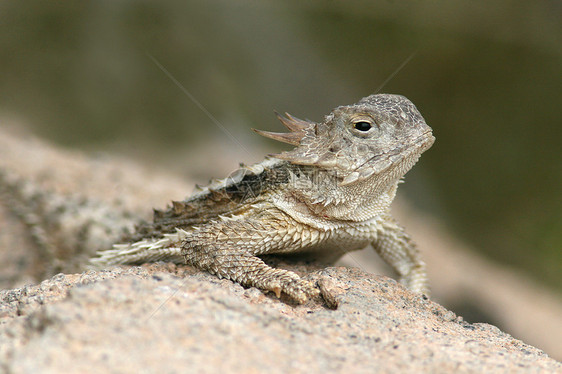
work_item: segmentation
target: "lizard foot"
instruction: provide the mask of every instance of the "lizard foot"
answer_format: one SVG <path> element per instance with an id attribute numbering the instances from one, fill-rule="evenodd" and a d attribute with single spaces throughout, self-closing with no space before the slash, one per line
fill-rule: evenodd
<path id="1" fill-rule="evenodd" d="M 255 286 L 259 288 L 273 292 L 278 298 L 284 293 L 299 304 L 305 303 L 308 299 L 308 298 L 317 296 L 320 292 L 312 282 L 301 279 L 298 275 L 292 272 L 284 270 L 276 269 L 275 274 L 271 274 L 270 278 L 261 282 L 256 282 Z"/>

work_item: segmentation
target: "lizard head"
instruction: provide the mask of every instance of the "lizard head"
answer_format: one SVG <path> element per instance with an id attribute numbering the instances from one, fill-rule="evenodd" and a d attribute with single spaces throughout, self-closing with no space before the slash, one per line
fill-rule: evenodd
<path id="1" fill-rule="evenodd" d="M 337 107 L 320 123 L 302 120 L 287 114 L 286 117 L 277 116 L 290 131 L 289 133 L 277 133 L 255 130 L 261 135 L 297 146 L 293 150 L 272 156 L 299 165 L 310 165 L 334 171 L 340 180 L 340 185 L 352 184 L 383 173 L 392 167 L 394 178 L 400 178 L 413 166 L 421 154 L 433 145 L 434 139 L 431 129 L 412 102 L 400 95 L 379 94 L 365 97 L 356 104 Z"/>

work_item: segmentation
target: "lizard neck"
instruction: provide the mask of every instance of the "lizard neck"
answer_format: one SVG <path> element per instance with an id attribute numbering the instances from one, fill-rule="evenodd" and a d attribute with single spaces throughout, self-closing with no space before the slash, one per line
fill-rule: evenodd
<path id="1" fill-rule="evenodd" d="M 375 176 L 351 185 L 339 186 L 325 191 L 325 196 L 331 197 L 331 201 L 314 203 L 309 201 L 307 205 L 316 214 L 324 216 L 334 220 L 340 220 L 360 222 L 369 220 L 376 217 L 387 213 L 396 193 L 398 181 L 393 181 L 389 183 Z"/>
<path id="2" fill-rule="evenodd" d="M 352 184 L 341 186 L 336 183 L 319 185 L 322 190 L 319 195 L 327 197 L 319 204 L 313 200 L 308 200 L 307 204 L 314 213 L 341 220 L 360 221 L 365 221 L 387 213 L 396 194 L 398 184 L 402 177 L 408 172 L 419 159 L 421 153 L 418 149 L 414 149 L 400 160 L 381 172 L 363 180 Z M 338 178 L 326 178 L 331 182 Z M 324 171 L 328 175 L 330 171 Z"/>

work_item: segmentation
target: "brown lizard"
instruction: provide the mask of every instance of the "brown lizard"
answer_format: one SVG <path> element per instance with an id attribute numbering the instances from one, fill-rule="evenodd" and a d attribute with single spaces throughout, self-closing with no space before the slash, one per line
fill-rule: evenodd
<path id="1" fill-rule="evenodd" d="M 297 119 L 289 115 L 278 118 L 289 129 L 289 133 L 276 133 L 254 130 L 261 135 L 296 146 L 293 150 L 268 157 L 262 163 L 247 167 L 243 166 L 224 180 L 216 180 L 183 201 L 176 201 L 164 211 L 155 210 L 153 222 L 139 224 L 134 233 L 111 249 L 101 251 L 90 262 L 101 267 L 115 264 L 137 264 L 156 261 L 183 262 L 244 285 L 272 291 L 279 297 L 282 292 L 301 303 L 318 293 L 316 287 L 293 272 L 268 266 L 258 256 L 268 254 L 308 253 L 326 260 L 334 260 L 347 252 L 363 248 L 371 244 L 380 256 L 399 274 L 401 282 L 414 292 L 428 294 L 425 265 L 418 251 L 402 227 L 390 216 L 389 209 L 400 180 L 434 142 L 432 131 L 414 105 L 407 98 L 397 95 L 379 94 L 365 97 L 356 104 L 336 108 L 319 123 Z"/>

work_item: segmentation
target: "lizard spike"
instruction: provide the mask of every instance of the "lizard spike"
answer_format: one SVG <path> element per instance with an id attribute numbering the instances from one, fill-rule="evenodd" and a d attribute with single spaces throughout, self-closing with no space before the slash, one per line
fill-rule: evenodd
<path id="1" fill-rule="evenodd" d="M 319 159 L 316 164 L 319 166 L 326 168 L 332 168 L 336 167 L 337 163 L 337 156 L 332 152 L 328 152 L 323 155 Z"/>
<path id="2" fill-rule="evenodd" d="M 269 138 L 286 143 L 294 145 L 299 145 L 301 140 L 305 136 L 304 132 L 300 132 L 280 133 L 264 131 L 263 130 L 251 129 L 260 135 Z"/>
<path id="3" fill-rule="evenodd" d="M 305 131 L 309 128 L 314 125 L 314 123 L 296 118 L 285 112 L 286 117 L 281 116 L 279 113 L 275 112 L 277 117 L 286 128 L 291 131 L 288 133 L 281 133 L 271 132 L 254 129 L 253 130 L 257 133 L 261 135 L 275 140 L 294 145 L 299 145 L 302 138 L 306 135 Z"/>
<path id="4" fill-rule="evenodd" d="M 213 189 L 209 190 L 210 196 L 211 199 L 215 201 L 220 201 L 226 197 L 228 197 L 228 195 L 223 192 L 225 191 L 217 190 L 211 190 Z"/>
<path id="5" fill-rule="evenodd" d="M 185 209 L 186 206 L 184 202 L 176 201 L 172 201 L 174 213 L 177 214 L 179 214 L 186 210 Z"/>
<path id="6" fill-rule="evenodd" d="M 359 179 L 360 175 L 358 172 L 354 171 L 346 176 L 341 182 L 340 185 L 341 186 L 347 185 L 357 181 Z"/>
<path id="7" fill-rule="evenodd" d="M 154 209 L 153 210 L 153 215 L 154 219 L 159 219 L 163 217 L 164 213 L 162 210 Z"/>
<path id="8" fill-rule="evenodd" d="M 303 154 L 297 153 L 293 151 L 287 151 L 289 152 L 284 152 L 277 154 L 270 154 L 270 156 L 279 159 L 291 162 L 292 163 L 300 165 L 317 165 L 320 156 L 312 154 L 305 155 Z"/>
<path id="9" fill-rule="evenodd" d="M 296 132 L 301 132 L 310 126 L 312 123 L 295 117 L 286 112 L 285 115 L 286 117 L 281 116 L 278 112 L 275 111 L 275 114 L 281 123 L 291 131 Z"/>

